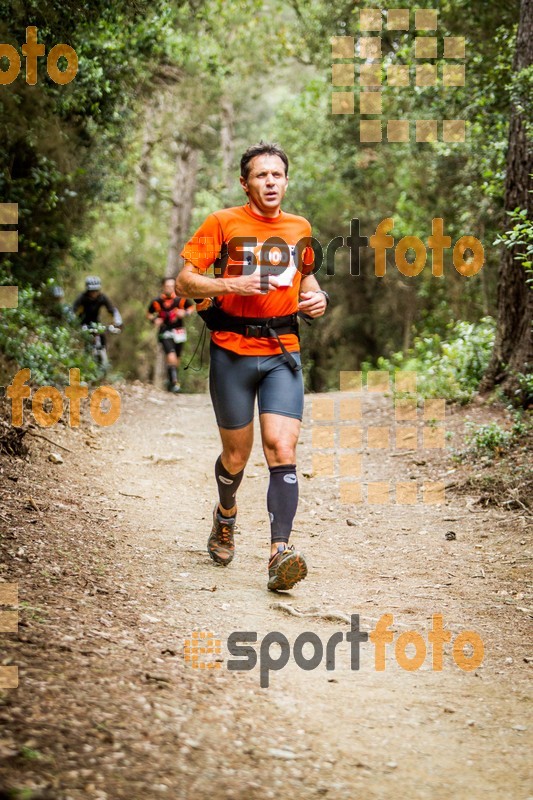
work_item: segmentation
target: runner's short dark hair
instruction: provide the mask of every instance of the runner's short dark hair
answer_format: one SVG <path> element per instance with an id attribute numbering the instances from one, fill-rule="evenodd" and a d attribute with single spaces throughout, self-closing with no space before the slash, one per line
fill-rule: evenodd
<path id="1" fill-rule="evenodd" d="M 274 155 L 279 157 L 283 162 L 285 166 L 285 175 L 288 176 L 289 166 L 289 161 L 287 155 L 278 144 L 265 142 L 261 140 L 258 144 L 253 145 L 248 148 L 242 156 L 240 161 L 241 175 L 246 181 L 250 170 L 249 165 L 252 159 L 260 155 Z"/>

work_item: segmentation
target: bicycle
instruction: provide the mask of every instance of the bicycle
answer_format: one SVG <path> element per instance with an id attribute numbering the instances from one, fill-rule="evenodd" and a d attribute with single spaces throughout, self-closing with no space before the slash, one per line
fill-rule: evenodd
<path id="1" fill-rule="evenodd" d="M 99 366 L 105 375 L 109 368 L 109 361 L 105 338 L 105 333 L 115 334 L 119 334 L 121 329 L 113 325 L 106 325 L 102 323 L 92 323 L 89 325 L 83 325 L 82 330 L 88 333 L 92 338 L 92 355 L 95 361 Z"/>

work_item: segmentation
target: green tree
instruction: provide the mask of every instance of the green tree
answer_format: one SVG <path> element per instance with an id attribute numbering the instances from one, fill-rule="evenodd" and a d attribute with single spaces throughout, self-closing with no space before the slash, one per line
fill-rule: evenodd
<path id="1" fill-rule="evenodd" d="M 523 394 L 523 384 L 520 380 L 520 374 L 533 371 L 533 341 L 532 332 L 533 310 L 533 294 L 529 285 L 527 273 L 522 263 L 525 259 L 528 242 L 521 237 L 502 249 L 499 275 L 497 331 L 493 355 L 482 385 L 483 389 L 491 389 L 498 383 L 509 394 L 514 396 Z M 532 81 L 533 57 L 533 0 L 522 0 L 513 68 L 515 75 L 515 87 L 520 88 L 513 98 L 509 131 L 505 193 L 505 209 L 509 214 L 522 210 L 530 221 L 533 216 L 533 200 L 531 179 L 533 171 L 533 143 L 531 135 L 531 125 L 527 117 L 527 109 L 531 110 L 533 103 Z"/>

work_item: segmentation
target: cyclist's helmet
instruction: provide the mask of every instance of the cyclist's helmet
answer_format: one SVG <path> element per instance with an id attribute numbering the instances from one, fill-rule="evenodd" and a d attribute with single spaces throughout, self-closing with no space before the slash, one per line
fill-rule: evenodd
<path id="1" fill-rule="evenodd" d="M 97 291 L 101 289 L 101 281 L 99 277 L 95 276 L 90 276 L 86 278 L 85 286 L 87 291 Z"/>

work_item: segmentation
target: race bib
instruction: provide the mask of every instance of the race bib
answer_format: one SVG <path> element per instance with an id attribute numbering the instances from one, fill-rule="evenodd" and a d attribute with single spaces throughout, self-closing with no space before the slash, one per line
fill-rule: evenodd
<path id="1" fill-rule="evenodd" d="M 160 335 L 160 339 L 172 339 L 176 343 L 182 343 L 187 340 L 187 336 L 185 328 L 177 328 L 165 332 Z"/>
<path id="2" fill-rule="evenodd" d="M 296 246 L 284 244 L 279 246 L 273 245 L 264 246 L 264 243 L 259 243 L 255 246 L 242 245 L 243 261 L 243 274 L 248 275 L 256 273 L 263 275 L 271 275 L 278 278 L 280 286 L 292 286 L 294 277 L 297 271 L 296 258 Z"/>
<path id="3" fill-rule="evenodd" d="M 172 330 L 173 337 L 174 343 L 182 343 L 186 341 L 187 337 L 185 328 L 177 328 Z"/>

